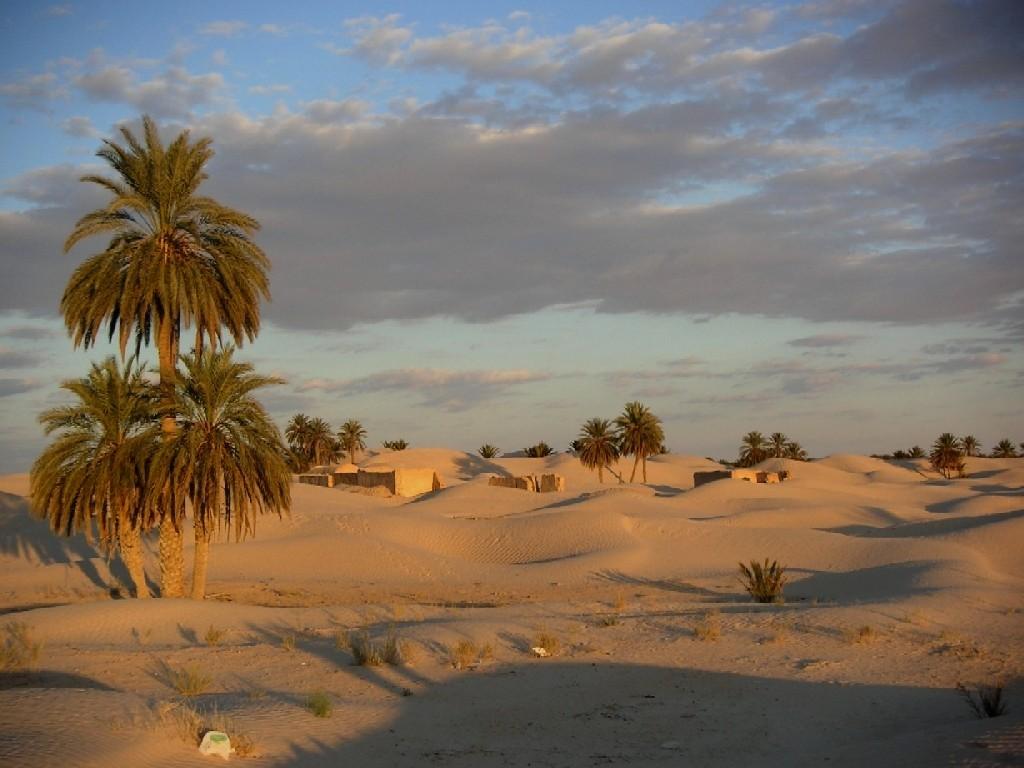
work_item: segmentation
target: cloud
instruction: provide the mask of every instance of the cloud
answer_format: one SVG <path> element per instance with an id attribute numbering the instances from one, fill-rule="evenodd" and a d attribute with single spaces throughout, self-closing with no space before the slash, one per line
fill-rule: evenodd
<path id="1" fill-rule="evenodd" d="M 257 95 L 264 95 L 288 93 L 292 90 L 292 86 L 287 84 L 262 84 L 248 87 L 248 92 Z"/>
<path id="2" fill-rule="evenodd" d="M 234 37 L 247 30 L 249 26 L 247 22 L 240 20 L 221 20 L 206 23 L 199 28 L 199 34 L 207 36 Z"/>
<path id="3" fill-rule="evenodd" d="M 136 70 L 122 64 L 110 64 L 101 68 L 88 71 L 75 77 L 72 82 L 90 100 L 98 102 L 124 103 L 154 117 L 187 117 L 195 107 L 211 104 L 224 89 L 224 78 L 218 73 L 193 75 L 181 66 L 170 66 L 163 72 L 147 80 L 139 80 Z"/>
<path id="4" fill-rule="evenodd" d="M 61 130 L 66 134 L 75 138 L 94 138 L 99 135 L 90 118 L 86 116 L 74 116 L 65 119 L 61 123 Z"/>
<path id="5" fill-rule="evenodd" d="M 861 335 L 845 334 L 817 334 L 811 336 L 803 337 L 791 340 L 785 343 L 791 346 L 810 349 L 841 347 L 851 345 L 865 338 Z"/>
<path id="6" fill-rule="evenodd" d="M 0 347 L 0 369 L 21 368 L 33 367 L 38 365 L 43 359 L 36 353 Z"/>
<path id="7" fill-rule="evenodd" d="M 46 10 L 46 15 L 53 17 L 59 17 L 71 15 L 73 12 L 73 8 L 71 4 L 61 4 L 59 5 L 55 5 L 49 6 Z"/>
<path id="8" fill-rule="evenodd" d="M 0 378 L 0 398 L 11 396 L 28 392 L 39 388 L 40 384 L 34 380 L 28 379 Z"/>
<path id="9" fill-rule="evenodd" d="M 482 370 L 456 371 L 437 369 L 411 368 L 384 371 L 357 378 L 339 381 L 311 380 L 298 387 L 298 391 L 322 390 L 340 392 L 347 395 L 371 394 L 383 391 L 403 391 L 418 394 L 421 399 L 419 403 L 422 407 L 441 408 L 450 412 L 462 411 L 499 396 L 507 396 L 514 387 L 547 380 L 551 375 L 523 370 Z"/>
<path id="10" fill-rule="evenodd" d="M 67 97 L 68 93 L 66 88 L 59 84 L 57 76 L 51 72 L 28 75 L 17 81 L 0 84 L 0 95 L 11 108 L 31 109 L 45 112 L 49 110 L 53 101 Z"/>
<path id="11" fill-rule="evenodd" d="M 398 62 L 402 46 L 413 37 L 412 28 L 400 26 L 398 22 L 400 18 L 396 13 L 382 18 L 368 16 L 346 20 L 345 25 L 355 44 L 352 49 L 339 49 L 337 53 L 358 55 L 378 64 L 393 64 Z"/>
<path id="12" fill-rule="evenodd" d="M 0 330 L 0 337 L 14 339 L 35 341 L 49 339 L 53 338 L 59 334 L 54 330 L 50 328 L 40 326 L 24 325 L 20 325 Z"/>

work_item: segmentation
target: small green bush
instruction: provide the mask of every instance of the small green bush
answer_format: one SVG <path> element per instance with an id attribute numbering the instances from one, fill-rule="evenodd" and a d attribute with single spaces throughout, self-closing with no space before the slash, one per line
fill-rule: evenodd
<path id="1" fill-rule="evenodd" d="M 331 716 L 333 709 L 333 703 L 330 697 L 326 692 L 321 691 L 317 691 L 310 694 L 307 698 L 305 703 L 307 708 L 314 716 L 322 718 L 327 718 Z"/>
<path id="2" fill-rule="evenodd" d="M 749 567 L 743 563 L 739 563 L 740 573 L 740 582 L 755 601 L 762 603 L 772 603 L 783 602 L 783 588 L 787 581 L 785 574 L 786 568 L 775 561 L 770 561 L 766 558 L 763 563 L 752 560 Z"/>
<path id="3" fill-rule="evenodd" d="M 372 639 L 366 630 L 359 632 L 353 632 L 348 634 L 348 647 L 353 655 L 354 663 L 359 666 L 401 665 L 403 659 L 402 646 L 393 630 L 389 630 L 383 639 L 379 640 Z"/>

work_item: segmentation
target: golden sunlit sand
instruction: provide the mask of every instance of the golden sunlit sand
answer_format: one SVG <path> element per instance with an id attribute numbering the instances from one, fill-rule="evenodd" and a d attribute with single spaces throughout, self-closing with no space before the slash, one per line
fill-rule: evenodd
<path id="1" fill-rule="evenodd" d="M 260 517 L 254 539 L 212 546 L 207 601 L 110 599 L 124 574 L 79 538 L 59 539 L 28 512 L 26 475 L 0 478 L 0 627 L 20 626 L 41 649 L 28 668 L 0 674 L 0 762 L 7 766 L 212 765 L 220 758 L 199 755 L 195 729 L 221 726 L 248 755 L 231 758 L 245 765 L 289 766 L 896 765 L 1019 765 L 1024 743 L 1024 570 L 1024 460 L 971 458 L 965 479 L 943 480 L 923 460 L 894 462 L 844 454 L 810 462 L 769 459 L 760 468 L 791 471 L 790 480 L 774 486 L 724 480 L 693 489 L 693 473 L 719 467 L 701 458 L 669 454 L 649 459 L 647 485 L 619 485 L 606 475 L 603 485 L 572 456 L 490 460 L 448 449 L 412 449 L 360 461 L 436 469 L 446 487 L 413 499 L 294 484 L 290 518 Z M 738 562 L 768 557 L 788 566 L 784 605 L 751 603 L 738 580 Z M 956 689 L 1005 681 L 1008 714 L 979 720 Z M 490 473 L 545 473 L 564 475 L 566 492 L 532 493 L 487 485 Z M 390 635 L 398 664 L 355 666 L 353 644 L 385 645 Z M 154 539 L 148 543 L 147 573 L 158 576 Z"/>

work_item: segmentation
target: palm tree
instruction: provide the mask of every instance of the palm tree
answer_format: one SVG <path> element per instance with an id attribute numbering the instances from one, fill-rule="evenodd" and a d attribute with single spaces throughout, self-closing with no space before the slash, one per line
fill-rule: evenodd
<path id="1" fill-rule="evenodd" d="M 140 531 L 154 524 L 152 509 L 144 498 L 150 462 L 158 442 L 159 430 L 156 407 L 158 394 L 145 380 L 133 357 L 121 370 L 114 357 L 109 357 L 101 364 L 93 364 L 87 377 L 65 381 L 61 386 L 77 398 L 74 404 L 47 410 L 38 417 L 47 434 L 60 433 L 34 463 L 30 478 L 32 505 L 36 514 L 48 520 L 54 531 L 69 536 L 81 531 L 91 540 L 94 527 L 103 546 L 109 550 L 116 546 L 132 580 L 137 598 L 151 597 L 145 579 Z"/>
<path id="2" fill-rule="evenodd" d="M 366 448 L 365 440 L 367 432 L 358 420 L 350 419 L 344 423 L 339 431 L 338 436 L 342 450 L 349 454 L 351 463 L 355 462 L 355 453 Z"/>
<path id="3" fill-rule="evenodd" d="M 623 413 L 614 421 L 618 431 L 617 436 L 618 448 L 621 455 L 634 456 L 634 463 L 629 482 L 634 482 L 638 465 L 642 465 L 642 474 L 643 482 L 647 483 L 646 466 L 647 457 L 656 454 L 664 441 L 664 432 L 659 418 L 652 413 L 648 407 L 638 401 L 626 403 Z"/>
<path id="4" fill-rule="evenodd" d="M 303 413 L 296 413 L 288 423 L 285 430 L 285 437 L 288 442 L 290 455 L 294 461 L 295 469 L 300 472 L 306 471 L 310 465 L 309 451 L 311 419 Z"/>
<path id="5" fill-rule="evenodd" d="M 214 530 L 223 527 L 238 540 L 255 531 L 255 515 L 267 512 L 282 513 L 290 508 L 290 471 L 284 459 L 280 433 L 253 393 L 266 385 L 281 383 L 279 379 L 256 375 L 251 364 L 233 361 L 233 347 L 229 345 L 220 350 L 194 351 L 180 358 L 185 372 L 178 380 L 175 408 L 179 427 L 174 438 L 160 445 L 154 462 L 151 486 L 180 520 L 186 500 L 192 505 L 195 541 L 192 599 L 204 599 L 210 542 Z"/>
<path id="6" fill-rule="evenodd" d="M 497 447 L 488 443 L 486 443 L 477 450 L 480 456 L 485 459 L 492 459 L 498 457 L 500 452 Z"/>
<path id="7" fill-rule="evenodd" d="M 610 466 L 618 457 L 617 439 L 610 421 L 599 418 L 592 418 L 583 424 L 576 444 L 579 460 L 585 468 L 598 471 L 599 483 L 603 483 L 603 469 Z"/>
<path id="8" fill-rule="evenodd" d="M 1008 439 L 1003 439 L 996 444 L 993 450 L 992 456 L 995 458 L 1013 458 L 1017 456 L 1015 447 L 1012 441 Z"/>
<path id="9" fill-rule="evenodd" d="M 783 458 L 786 453 L 786 446 L 789 441 L 785 434 L 779 432 L 771 434 L 770 441 L 770 446 L 771 456 L 775 458 Z"/>
<path id="10" fill-rule="evenodd" d="M 315 418 L 310 422 L 308 435 L 307 450 L 307 455 L 312 464 L 319 466 L 333 461 L 338 451 L 338 443 L 335 438 L 330 424 L 321 418 Z"/>
<path id="11" fill-rule="evenodd" d="M 918 445 L 914 445 L 909 449 L 908 453 L 908 457 L 912 459 L 917 459 L 925 457 L 925 453 L 923 449 Z"/>
<path id="12" fill-rule="evenodd" d="M 968 457 L 978 456 L 980 452 L 980 443 L 973 435 L 969 435 L 962 438 L 960 442 L 964 455 Z"/>
<path id="13" fill-rule="evenodd" d="M 951 477 L 954 470 L 962 473 L 963 466 L 961 448 L 959 440 L 952 433 L 943 433 L 936 439 L 929 457 L 933 468 L 940 473 L 947 479 Z"/>
<path id="14" fill-rule="evenodd" d="M 760 432 L 752 431 L 745 435 L 740 448 L 739 463 L 741 467 L 750 467 L 762 461 L 768 457 L 766 449 L 766 444 L 763 436 Z"/>
<path id="15" fill-rule="evenodd" d="M 260 326 L 260 299 L 269 299 L 268 258 L 251 237 L 259 227 L 257 220 L 197 192 L 207 175 L 204 168 L 213 154 L 209 137 L 192 142 L 186 130 L 165 147 L 151 118 L 144 116 L 142 140 L 125 127 L 120 128 L 126 147 L 107 140 L 97 154 L 115 171 L 115 178 L 87 174 L 81 181 L 97 184 L 112 195 L 107 205 L 81 217 L 64 244 L 65 253 L 90 236 L 109 233 L 107 248 L 85 259 L 72 274 L 61 301 L 61 310 L 75 346 L 91 347 L 103 334 L 104 324 L 108 338 L 118 335 L 122 356 L 133 335 L 136 349 L 156 339 L 163 406 L 162 429 L 165 441 L 173 438 L 176 426 L 173 410 L 175 371 L 182 329 L 193 326 L 198 349 L 206 338 L 212 346 L 220 342 L 225 328 L 237 344 L 254 339 Z M 183 559 L 180 520 L 164 513 L 160 519 L 160 557 L 164 596 L 182 595 Z"/>
<path id="16" fill-rule="evenodd" d="M 525 456 L 531 458 L 541 458 L 549 456 L 553 453 L 553 449 L 544 441 L 541 441 L 537 444 L 523 449 Z"/>
<path id="17" fill-rule="evenodd" d="M 785 458 L 800 461 L 807 461 L 808 455 L 806 450 L 796 441 L 791 441 L 786 443 L 785 448 Z"/>

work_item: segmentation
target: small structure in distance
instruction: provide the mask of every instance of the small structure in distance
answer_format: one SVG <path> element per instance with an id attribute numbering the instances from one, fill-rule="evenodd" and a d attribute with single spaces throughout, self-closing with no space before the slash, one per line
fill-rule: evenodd
<path id="1" fill-rule="evenodd" d="M 698 472 L 694 472 L 694 484 L 695 488 L 707 483 L 725 479 L 733 479 L 762 484 L 778 484 L 789 478 L 788 470 L 773 472 L 749 469 L 735 469 L 733 470 L 719 470 Z"/>
<path id="2" fill-rule="evenodd" d="M 299 482 L 330 488 L 341 486 L 368 488 L 383 487 L 395 495 L 406 497 L 416 496 L 441 489 L 443 485 L 438 474 L 432 468 L 396 468 L 381 464 L 371 465 L 365 468 L 359 468 L 352 464 L 346 464 L 335 467 L 314 467 L 310 472 L 299 475 Z"/>
<path id="3" fill-rule="evenodd" d="M 541 493 L 548 492 L 557 492 L 565 490 L 565 480 L 563 476 L 556 474 L 531 474 L 517 477 L 493 476 L 489 478 L 488 485 L 493 486 L 511 488 Z"/>

